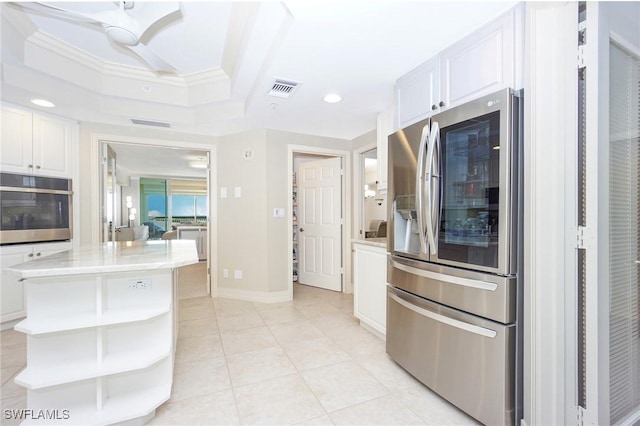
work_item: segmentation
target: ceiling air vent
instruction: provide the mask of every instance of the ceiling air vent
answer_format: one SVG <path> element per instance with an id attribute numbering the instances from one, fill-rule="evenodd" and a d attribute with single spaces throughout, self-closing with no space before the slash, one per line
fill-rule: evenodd
<path id="1" fill-rule="evenodd" d="M 147 120 L 135 119 L 131 119 L 132 124 L 151 126 L 157 127 L 170 128 L 170 123 L 153 121 Z"/>
<path id="2" fill-rule="evenodd" d="M 288 98 L 292 96 L 299 86 L 301 84 L 297 82 L 276 79 L 267 95 L 283 98 Z"/>

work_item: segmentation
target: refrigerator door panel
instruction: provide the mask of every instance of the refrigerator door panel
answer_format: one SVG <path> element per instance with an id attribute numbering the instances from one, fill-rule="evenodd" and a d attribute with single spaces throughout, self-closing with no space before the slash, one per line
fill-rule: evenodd
<path id="1" fill-rule="evenodd" d="M 416 378 L 443 397 L 484 424 L 493 425 L 514 425 L 514 376 L 515 326 L 499 324 L 454 310 L 428 301 L 389 286 L 387 296 L 387 328 L 386 351 L 395 361 Z"/>
<path id="2" fill-rule="evenodd" d="M 479 272 L 463 270 L 395 256 L 388 256 L 387 281 L 393 286 L 414 294 L 447 306 L 505 324 L 514 323 L 516 319 L 516 277 L 505 277 Z"/>
<path id="3" fill-rule="evenodd" d="M 440 147 L 434 161 L 440 169 L 439 178 L 440 182 L 438 213 L 436 226 L 438 230 L 437 246 L 430 256 L 432 262 L 506 275 L 514 274 L 516 270 L 514 233 L 516 208 L 516 166 L 518 114 L 513 113 L 519 109 L 518 98 L 513 96 L 509 89 L 499 92 L 447 111 L 432 117 L 432 128 L 439 127 Z"/>
<path id="4" fill-rule="evenodd" d="M 388 159 L 388 197 L 389 201 L 388 226 L 388 251 L 399 253 L 417 259 L 428 260 L 428 249 L 426 238 L 426 220 L 424 211 L 427 207 L 426 190 L 424 182 L 426 163 L 427 145 L 429 133 L 429 120 L 423 120 L 393 134 L 389 136 Z"/>

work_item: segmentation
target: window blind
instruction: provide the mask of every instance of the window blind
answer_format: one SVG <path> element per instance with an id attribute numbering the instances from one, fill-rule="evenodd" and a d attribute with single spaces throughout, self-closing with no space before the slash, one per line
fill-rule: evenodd
<path id="1" fill-rule="evenodd" d="M 610 280 L 609 295 L 610 309 L 609 314 L 610 424 L 616 424 L 640 408 L 640 289 L 639 276 L 640 264 L 635 262 L 640 259 L 640 186 L 640 58 L 612 42 L 610 50 L 610 77 L 609 144 L 610 156 L 609 197 L 609 250 Z"/>

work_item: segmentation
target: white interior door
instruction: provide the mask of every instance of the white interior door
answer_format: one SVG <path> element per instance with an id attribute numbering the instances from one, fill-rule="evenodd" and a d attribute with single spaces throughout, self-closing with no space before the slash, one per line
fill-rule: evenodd
<path id="1" fill-rule="evenodd" d="M 299 246 L 300 253 L 298 277 L 300 283 L 313 286 L 336 291 L 342 291 L 342 255 L 341 251 L 342 243 L 342 198 L 341 194 L 342 182 L 342 170 L 341 157 L 332 158 L 308 162 L 301 164 L 298 173 L 298 186 L 299 212 L 298 216 Z"/>

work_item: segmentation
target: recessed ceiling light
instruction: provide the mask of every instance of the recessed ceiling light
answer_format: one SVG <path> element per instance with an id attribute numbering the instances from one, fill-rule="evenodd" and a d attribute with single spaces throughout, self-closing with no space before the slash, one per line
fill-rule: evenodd
<path id="1" fill-rule="evenodd" d="M 333 93 L 329 94 L 328 94 L 324 97 L 324 101 L 328 103 L 336 103 L 341 101 L 342 99 L 342 97 L 340 95 Z"/>
<path id="2" fill-rule="evenodd" d="M 55 107 L 55 104 L 50 101 L 43 99 L 32 99 L 29 101 L 35 105 L 48 108 L 52 108 Z"/>

